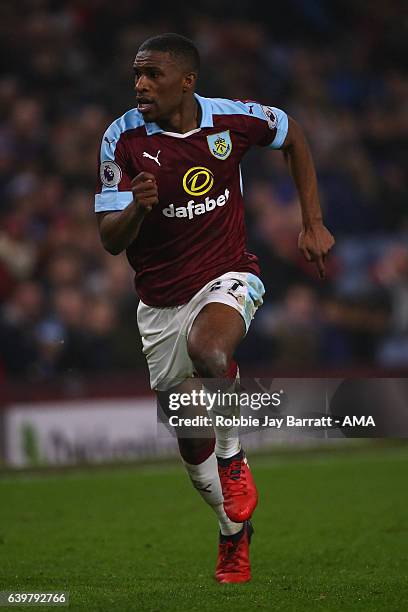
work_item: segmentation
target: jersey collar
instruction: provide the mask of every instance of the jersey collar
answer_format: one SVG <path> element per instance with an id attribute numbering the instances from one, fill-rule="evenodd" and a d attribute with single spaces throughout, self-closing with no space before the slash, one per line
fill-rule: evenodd
<path id="1" fill-rule="evenodd" d="M 201 118 L 200 128 L 208 128 L 213 127 L 213 121 L 212 108 L 211 101 L 207 98 L 200 96 L 195 93 L 194 95 L 198 103 L 200 104 L 202 117 Z M 155 122 L 146 122 L 145 125 L 146 132 L 148 136 L 164 132 L 164 130 L 158 126 Z"/>

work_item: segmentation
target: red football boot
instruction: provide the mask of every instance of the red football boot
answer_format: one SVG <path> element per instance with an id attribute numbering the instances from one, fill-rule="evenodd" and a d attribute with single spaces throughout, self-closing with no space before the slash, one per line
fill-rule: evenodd
<path id="1" fill-rule="evenodd" d="M 224 499 L 224 508 L 227 515 L 231 520 L 238 523 L 250 519 L 258 501 L 258 495 L 255 483 L 251 472 L 243 449 L 241 449 L 239 453 L 228 459 L 218 458 L 218 468 Z"/>
<path id="2" fill-rule="evenodd" d="M 250 521 L 245 521 L 242 530 L 233 536 L 223 536 L 220 532 L 219 549 L 217 563 L 215 574 L 215 579 L 221 583 L 237 583 L 248 582 L 251 578 L 251 573 L 249 555 L 249 547 L 253 531 L 252 525 Z"/>

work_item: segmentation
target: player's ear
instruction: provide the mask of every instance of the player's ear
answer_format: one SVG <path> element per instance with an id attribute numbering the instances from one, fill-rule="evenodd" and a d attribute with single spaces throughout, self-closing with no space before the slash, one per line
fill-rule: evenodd
<path id="1" fill-rule="evenodd" d="M 183 92 L 192 91 L 196 88 L 195 87 L 197 79 L 197 73 L 193 72 L 189 72 L 191 73 L 187 73 L 184 77 L 183 88 Z"/>

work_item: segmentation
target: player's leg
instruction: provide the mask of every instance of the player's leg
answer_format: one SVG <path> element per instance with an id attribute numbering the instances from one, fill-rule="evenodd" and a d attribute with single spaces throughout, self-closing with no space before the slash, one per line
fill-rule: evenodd
<path id="1" fill-rule="evenodd" d="M 213 425 L 193 427 L 175 427 L 180 454 L 188 474 L 193 485 L 205 501 L 213 510 L 218 518 L 221 533 L 225 536 L 236 534 L 242 529 L 242 524 L 231 521 L 225 512 L 223 504 L 223 495 L 218 470 L 217 460 L 214 451 L 215 441 Z M 157 395 L 160 406 L 167 417 L 176 414 L 169 409 L 169 394 L 191 394 L 193 390 L 200 391 L 202 387 L 198 379 L 189 379 L 167 391 L 158 391 Z M 177 415 L 180 419 L 188 417 L 190 419 L 196 416 L 203 417 L 209 417 L 206 405 L 198 402 L 194 404 L 181 406 L 177 411 Z"/>
<path id="2" fill-rule="evenodd" d="M 244 582 L 251 579 L 249 547 L 253 529 L 249 520 L 257 503 L 257 490 L 243 451 L 240 446 L 238 426 L 216 425 L 217 414 L 226 417 L 239 414 L 239 399 L 235 404 L 219 402 L 212 409 L 213 424 L 216 434 L 215 452 L 217 457 L 218 469 L 224 500 L 224 508 L 228 517 L 237 523 L 242 521 L 242 529 L 234 535 L 224 535 L 220 532 L 218 556 L 215 577 L 221 583 Z M 195 319 L 188 337 L 188 351 L 197 372 L 203 381 L 207 390 L 214 393 L 238 394 L 239 390 L 237 382 L 238 368 L 233 356 L 238 345 L 245 335 L 246 329 L 245 321 L 239 312 L 229 305 L 217 302 L 210 302 L 204 306 Z"/>
<path id="3" fill-rule="evenodd" d="M 253 530 L 250 521 L 240 522 L 233 522 L 227 515 L 224 508 L 224 499 L 218 469 L 217 459 L 214 452 L 215 441 L 213 427 L 200 426 L 196 427 L 175 428 L 180 452 L 184 464 L 193 485 L 205 501 L 213 510 L 218 518 L 220 531 L 219 540 L 219 549 L 215 577 L 218 582 L 224 583 L 245 582 L 251 579 L 249 556 L 249 545 Z M 186 380 L 181 384 L 165 392 L 157 392 L 158 399 L 163 412 L 168 416 L 175 413 L 169 409 L 169 395 L 182 393 L 190 396 L 194 389 L 200 391 L 202 387 L 198 378 Z M 193 404 L 181 406 L 177 411 L 178 418 L 209 417 L 206 402 L 202 404 Z"/>
<path id="4" fill-rule="evenodd" d="M 233 392 L 238 393 L 238 367 L 233 357 L 236 348 L 245 335 L 245 324 L 241 315 L 234 309 L 227 305 L 215 301 L 206 305 L 196 317 L 188 338 L 188 350 L 197 372 L 201 378 L 205 380 L 205 385 L 209 391 Z M 216 444 L 215 451 L 218 458 L 230 458 L 240 451 L 239 433 L 238 427 L 234 426 L 229 427 L 217 426 L 214 417 L 214 425 L 216 433 Z M 212 411 L 213 417 L 220 415 L 226 417 L 239 413 L 239 406 L 221 406 L 218 402 Z"/>
<path id="5" fill-rule="evenodd" d="M 194 321 L 188 337 L 188 350 L 197 372 L 210 392 L 224 392 L 227 398 L 232 392 L 238 395 L 239 388 L 236 382 L 237 366 L 233 358 L 236 348 L 245 335 L 246 327 L 243 317 L 236 309 L 223 303 L 212 302 L 205 305 Z M 213 421 L 216 434 L 215 452 L 224 496 L 224 507 L 227 514 L 233 521 L 242 522 L 250 518 L 257 504 L 258 497 L 255 484 L 239 439 L 239 427 L 233 426 L 217 425 L 215 416 L 219 415 L 226 417 L 239 413 L 239 404 L 223 402 L 216 404 L 212 410 Z"/>
<path id="6" fill-rule="evenodd" d="M 205 300 L 219 302 L 220 298 L 214 299 L 214 281 L 198 292 L 186 306 L 175 308 L 153 309 L 140 303 L 138 311 L 138 323 L 143 343 L 143 350 L 148 362 L 152 389 L 157 391 L 163 406 L 167 403 L 166 395 L 175 385 L 192 376 L 195 369 L 187 350 L 187 339 L 193 323 L 206 305 Z M 250 579 L 249 555 L 249 544 L 252 528 L 249 522 L 233 521 L 226 515 L 222 501 L 223 495 L 219 476 L 217 460 L 213 451 L 214 445 L 213 435 L 210 444 L 205 436 L 197 436 L 194 442 L 187 436 L 179 435 L 179 448 L 191 480 L 207 503 L 216 511 L 220 524 L 220 541 L 216 577 L 219 582 L 243 582 Z M 226 288 L 227 294 L 221 301 L 228 300 L 236 305 L 235 298 L 241 303 L 245 327 L 241 321 L 238 341 L 242 338 L 257 307 L 262 301 L 258 286 L 263 284 L 253 275 L 234 273 L 233 283 L 227 274 L 215 281 L 216 288 L 223 287 L 225 279 L 229 284 Z M 234 295 L 231 291 L 239 285 L 243 288 L 245 283 L 245 296 Z M 235 278 L 245 277 L 244 281 L 251 277 L 250 282 L 242 283 Z M 202 376 L 209 373 L 202 368 Z M 208 488 L 208 478 L 213 484 Z M 207 363 L 213 363 L 210 358 Z M 230 346 L 236 345 L 234 341 Z"/>
<path id="7" fill-rule="evenodd" d="M 237 310 L 228 305 L 217 302 L 212 302 L 205 305 L 195 319 L 188 337 L 188 352 L 197 372 L 201 378 L 216 379 L 226 379 L 231 378 L 231 367 L 234 353 L 238 345 L 244 337 L 246 332 L 244 320 Z"/>
<path id="8" fill-rule="evenodd" d="M 190 318 L 195 317 L 190 304 L 176 308 L 152 308 L 140 302 L 138 309 L 138 325 L 149 370 L 151 386 L 156 392 L 163 411 L 169 416 L 169 394 L 175 392 L 190 392 L 197 386 L 201 389 L 201 381 L 193 378 L 194 368 L 187 351 L 187 330 Z M 214 452 L 214 431 L 211 426 L 210 432 L 205 430 L 191 437 L 191 432 L 176 430 L 181 457 L 193 484 L 203 498 L 212 508 L 217 515 L 222 533 L 227 535 L 235 533 L 242 527 L 237 525 L 228 518 L 223 507 L 223 496 L 218 471 L 217 461 Z M 188 410 L 188 416 L 199 414 L 209 416 L 205 406 L 183 408 L 183 417 Z"/>

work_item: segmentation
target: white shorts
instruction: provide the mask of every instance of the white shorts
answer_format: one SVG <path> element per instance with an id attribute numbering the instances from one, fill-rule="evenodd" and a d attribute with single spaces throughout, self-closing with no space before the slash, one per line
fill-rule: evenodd
<path id="1" fill-rule="evenodd" d="M 150 380 L 151 388 L 158 391 L 164 391 L 178 384 L 194 375 L 194 367 L 187 350 L 187 341 L 190 330 L 196 317 L 206 304 L 214 302 L 221 303 L 231 306 L 240 313 L 244 320 L 247 332 L 252 320 L 259 306 L 263 304 L 264 286 L 260 279 L 252 273 L 234 272 L 228 272 L 208 283 L 192 297 L 190 301 L 184 305 L 173 307 L 157 308 L 149 306 L 140 301 L 137 312 L 137 321 L 143 344 L 143 352 L 146 357 L 150 374 Z"/>

